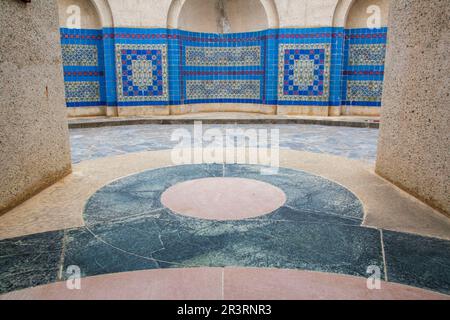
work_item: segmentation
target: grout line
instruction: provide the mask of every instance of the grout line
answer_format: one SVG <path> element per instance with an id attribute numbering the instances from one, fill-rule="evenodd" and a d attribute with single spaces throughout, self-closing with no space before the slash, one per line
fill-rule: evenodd
<path id="1" fill-rule="evenodd" d="M 224 300 L 224 276 L 225 268 L 222 268 L 222 278 L 221 280 L 222 284 L 221 282 L 222 287 L 221 290 L 222 300 Z"/>
<path id="2" fill-rule="evenodd" d="M 61 281 L 63 277 L 63 269 L 65 257 L 65 251 L 67 234 L 67 230 L 64 230 L 62 242 L 62 246 L 60 258 L 59 263 L 59 265 L 57 277 L 58 280 Z"/>
<path id="3" fill-rule="evenodd" d="M 384 230 L 380 229 L 380 237 L 382 252 L 384 268 L 385 280 L 387 282 L 389 282 L 387 270 L 387 267 L 386 258 L 384 244 L 383 231 Z"/>

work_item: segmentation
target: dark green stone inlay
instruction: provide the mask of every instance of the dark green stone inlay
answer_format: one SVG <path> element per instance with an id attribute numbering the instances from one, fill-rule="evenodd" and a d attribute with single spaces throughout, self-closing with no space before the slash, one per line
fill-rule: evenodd
<path id="1" fill-rule="evenodd" d="M 56 231 L 9 239 L 0 241 L 0 293 L 3 293 L 24 288 L 36 286 L 57 281 L 61 255 L 64 231 Z"/>
<path id="2" fill-rule="evenodd" d="M 329 224 L 261 219 L 238 221 L 211 221 L 180 217 L 175 217 L 166 212 L 162 212 L 160 217 L 147 217 L 106 225 L 97 224 L 82 231 L 78 230 L 69 233 L 66 249 L 65 265 L 75 264 L 80 266 L 84 275 L 92 275 L 122 271 L 172 267 L 189 267 L 208 266 L 212 267 L 231 266 L 284 268 L 302 269 L 365 276 L 368 265 L 376 265 L 383 269 L 382 251 L 379 230 L 336 224 Z"/>
<path id="3" fill-rule="evenodd" d="M 424 237 L 416 235 L 388 231 L 384 231 L 383 235 L 385 250 L 388 276 L 390 281 L 406 284 L 413 286 L 439 291 L 450 295 L 450 241 Z"/>

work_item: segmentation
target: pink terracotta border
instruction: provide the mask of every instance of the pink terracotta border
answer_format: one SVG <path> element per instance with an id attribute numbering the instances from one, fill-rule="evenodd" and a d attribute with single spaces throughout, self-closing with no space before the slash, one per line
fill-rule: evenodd
<path id="1" fill-rule="evenodd" d="M 78 300 L 82 299 L 93 300 L 103 299 L 112 300 L 136 299 L 143 300 L 156 300 L 160 299 L 169 300 L 281 300 L 450 300 L 450 296 L 408 286 L 392 283 L 382 282 L 381 290 L 367 290 L 366 278 L 326 273 L 293 270 L 245 268 L 194 268 L 190 269 L 159 269 L 119 273 L 83 278 L 81 282 L 81 290 L 67 290 L 65 281 L 17 291 L 0 296 L 0 300 L 13 300 L 17 299 L 34 300 L 38 299 L 49 300 Z"/>

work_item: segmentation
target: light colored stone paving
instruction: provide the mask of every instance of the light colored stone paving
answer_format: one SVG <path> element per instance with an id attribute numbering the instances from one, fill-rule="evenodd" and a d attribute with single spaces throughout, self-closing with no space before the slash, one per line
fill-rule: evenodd
<path id="1" fill-rule="evenodd" d="M 172 166 L 170 150 L 133 153 L 83 162 L 74 166 L 74 173 L 0 217 L 0 238 L 5 239 L 30 234 L 84 226 L 83 211 L 86 202 L 93 193 L 103 186 L 114 180 L 149 169 Z M 450 240 L 450 220 L 439 213 L 378 176 L 374 173 L 370 164 L 335 156 L 290 150 L 280 150 L 281 167 L 302 170 L 319 175 L 343 185 L 355 194 L 363 202 L 365 214 L 364 225 L 372 227 L 417 234 Z"/>
<path id="2" fill-rule="evenodd" d="M 80 299 L 93 300 L 105 299 L 120 300 L 125 299 L 202 300 L 265 300 L 269 299 L 282 300 L 301 300 L 305 299 L 322 300 L 384 300 L 450 300 L 449 296 L 421 289 L 393 283 L 381 282 L 381 290 L 368 290 L 366 278 L 308 271 L 271 269 L 237 268 L 194 268 L 192 269 L 163 269 L 128 272 L 89 277 L 81 279 L 81 290 L 68 290 L 65 281 L 12 292 L 0 296 L 0 300 L 13 300 L 17 299 L 26 300 L 76 300 Z"/>
<path id="3" fill-rule="evenodd" d="M 253 129 L 279 129 L 280 137 L 280 147 L 284 149 L 298 150 L 310 152 L 335 155 L 368 162 L 375 163 L 378 137 L 378 129 L 322 126 L 314 125 L 279 125 L 275 124 L 265 125 L 208 125 L 203 125 L 204 131 L 213 128 L 221 130 L 225 134 L 225 129 L 240 129 L 244 130 Z M 178 129 L 185 129 L 192 133 L 193 125 L 137 125 L 133 126 L 124 126 L 74 129 L 70 130 L 72 149 L 72 157 L 74 164 L 82 161 L 135 152 L 169 149 L 177 145 L 179 141 L 171 141 L 171 134 Z"/>

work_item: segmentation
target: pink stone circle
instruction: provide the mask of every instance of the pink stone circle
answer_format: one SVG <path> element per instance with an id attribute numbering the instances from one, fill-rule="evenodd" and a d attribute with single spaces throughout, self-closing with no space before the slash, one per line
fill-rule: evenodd
<path id="1" fill-rule="evenodd" d="M 204 219 L 213 220 L 239 220 L 261 216 L 270 213 L 284 205 L 286 201 L 286 194 L 280 189 L 270 184 L 261 181 L 250 179 L 226 177 L 213 177 L 186 181 L 175 185 L 169 188 L 162 194 L 161 199 L 162 204 L 177 214 Z"/>

